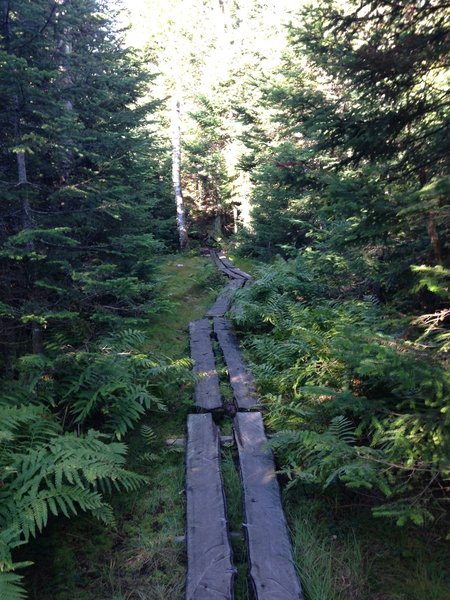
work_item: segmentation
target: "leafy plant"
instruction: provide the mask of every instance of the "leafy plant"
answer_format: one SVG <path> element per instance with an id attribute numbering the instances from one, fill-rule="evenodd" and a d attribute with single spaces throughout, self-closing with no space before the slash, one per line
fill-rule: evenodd
<path id="1" fill-rule="evenodd" d="M 3 588 L 4 599 L 26 597 L 20 585 L 20 577 L 10 571 L 27 565 L 13 563 L 12 551 L 42 531 L 51 516 L 63 515 L 67 517 L 77 515 L 78 511 L 89 512 L 96 518 L 113 526 L 114 520 L 111 507 L 105 499 L 113 489 L 134 490 L 145 482 L 145 478 L 125 469 L 126 445 L 116 442 L 109 442 L 107 436 L 92 430 L 83 435 L 63 431 L 59 422 L 45 406 L 33 404 L 8 405 L 4 400 L 0 404 L 1 425 L 0 434 L 0 531 L 0 584 Z"/>
<path id="2" fill-rule="evenodd" d="M 279 457 L 281 469 L 290 479 L 289 488 L 300 483 L 327 488 L 344 486 L 352 490 L 370 490 L 374 515 L 395 518 L 400 525 L 410 520 L 421 526 L 442 505 L 444 482 L 448 474 L 447 451 L 449 442 L 447 401 L 450 391 L 450 378 L 444 366 L 424 355 L 422 346 L 391 333 L 394 322 L 400 334 L 405 325 L 400 321 L 392 321 L 380 305 L 369 300 L 325 299 L 321 296 L 321 269 L 318 265 L 317 283 L 307 275 L 308 294 L 304 292 L 305 274 L 296 275 L 297 263 L 293 261 L 270 266 L 253 287 L 240 292 L 241 311 L 234 316 L 236 324 L 246 332 L 245 340 L 267 408 L 266 421 L 279 432 L 271 442 Z"/>

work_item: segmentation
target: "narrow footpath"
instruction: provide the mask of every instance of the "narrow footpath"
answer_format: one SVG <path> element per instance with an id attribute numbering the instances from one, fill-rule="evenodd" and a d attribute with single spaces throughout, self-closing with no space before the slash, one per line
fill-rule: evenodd
<path id="1" fill-rule="evenodd" d="M 237 268 L 224 256 L 211 250 L 211 256 L 219 270 L 230 280 L 204 318 L 190 323 L 191 355 L 195 363 L 194 370 L 199 377 L 195 387 L 194 398 L 197 413 L 187 416 L 186 481 L 187 519 L 186 539 L 188 563 L 185 600 L 234 599 L 234 582 L 236 571 L 233 562 L 220 460 L 220 432 L 213 418 L 214 411 L 225 411 L 233 420 L 233 435 L 237 450 L 244 502 L 245 521 L 242 525 L 247 545 L 249 576 L 256 600 L 303 600 L 302 590 L 295 568 L 286 520 L 283 512 L 272 452 L 268 448 L 254 380 L 243 359 L 230 322 L 225 317 L 231 306 L 235 290 L 251 284 L 251 277 Z M 217 340 L 224 359 L 233 393 L 234 405 L 225 405 L 221 393 L 212 339 Z"/>

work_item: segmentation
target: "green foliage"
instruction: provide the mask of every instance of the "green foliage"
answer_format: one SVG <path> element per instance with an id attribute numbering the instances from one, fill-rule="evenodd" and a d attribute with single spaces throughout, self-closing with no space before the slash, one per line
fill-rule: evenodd
<path id="1" fill-rule="evenodd" d="M 156 257 L 166 247 L 158 238 L 160 224 L 163 238 L 170 243 L 167 233 L 168 206 L 172 206 L 169 187 L 165 179 L 167 171 L 167 150 L 158 137 L 158 104 L 148 94 L 154 78 L 132 49 L 124 49 L 122 35 L 115 23 L 116 12 L 102 0 L 76 1 L 51 7 L 43 0 L 32 3 L 11 2 L 5 8 L 1 29 L 0 50 L 4 64 L 0 78 L 0 100 L 5 109 L 0 115 L 2 175 L 0 189 L 4 200 L 0 241 L 0 261 L 1 301 L 5 308 L 1 321 L 3 360 L 6 367 L 17 345 L 21 354 L 42 349 L 48 335 L 71 328 L 83 332 L 82 339 L 116 327 L 141 325 L 146 316 L 162 309 L 155 280 Z M 30 334 L 33 328 L 41 330 L 33 348 Z M 5 341 L 14 334 L 13 348 Z"/>
<path id="2" fill-rule="evenodd" d="M 66 428 L 83 428 L 95 427 L 117 438 L 121 438 L 140 418 L 148 410 L 165 411 L 165 398 L 167 391 L 174 382 L 186 381 L 191 378 L 190 361 L 183 359 L 173 361 L 153 357 L 143 351 L 147 337 L 139 330 L 124 330 L 113 337 L 101 339 L 90 347 L 76 351 L 70 347 L 53 359 L 29 355 L 21 358 L 18 365 L 18 379 L 4 382 L 3 393 L 13 404 L 24 398 L 32 399 L 39 406 L 43 406 L 56 410 Z"/>
<path id="3" fill-rule="evenodd" d="M 172 240 L 168 228 L 172 207 L 168 171 L 168 152 L 159 134 L 159 103 L 153 99 L 151 70 L 133 50 L 125 48 L 115 5 L 103 0 L 78 0 L 50 3 L 46 0 L 31 2 L 6 2 L 2 11 L 0 30 L 0 158 L 2 209 L 0 233 L 0 372 L 2 376 L 0 411 L 0 565 L 0 597 L 9 599 L 24 597 L 17 568 L 12 555 L 16 548 L 41 532 L 51 518 L 86 512 L 111 525 L 114 520 L 108 497 L 112 491 L 136 489 L 145 479 L 126 470 L 126 445 L 112 440 L 122 438 L 147 410 L 164 410 L 164 394 L 171 381 L 184 379 L 187 365 L 151 357 L 145 352 L 146 339 L 136 328 L 170 305 L 161 298 L 156 273 L 157 257 Z"/>
<path id="4" fill-rule="evenodd" d="M 26 596 L 20 584 L 21 578 L 10 571 L 27 565 L 13 563 L 12 551 L 42 531 L 51 516 L 63 515 L 67 517 L 77 515 L 78 511 L 89 512 L 98 519 L 110 525 L 114 524 L 112 509 L 104 498 L 114 489 L 134 490 L 146 480 L 142 477 L 125 469 L 126 449 L 125 444 L 108 442 L 108 437 L 90 429 L 84 436 L 74 433 L 63 433 L 61 425 L 53 414 L 42 405 L 18 403 L 14 406 L 4 400 L 0 404 L 1 425 L 0 468 L 1 479 L 0 492 L 0 585 L 3 592 L 2 598 L 12 599 Z"/>
<path id="5" fill-rule="evenodd" d="M 444 89 L 448 78 L 446 67 L 448 13 L 445 3 L 438 1 L 421 8 L 403 3 L 339 3 L 324 1 L 304 7 L 288 27 L 289 43 L 281 68 L 274 74 L 257 82 L 265 100 L 252 114 L 258 124 L 270 119 L 261 132 L 250 131 L 244 135 L 252 179 L 253 229 L 240 237 L 241 251 L 270 259 L 275 255 L 295 256 L 298 249 L 308 249 L 337 256 L 352 266 L 352 278 L 363 284 L 369 279 L 380 300 L 396 295 L 399 302 L 434 309 L 439 301 L 434 293 L 425 292 L 411 272 L 411 265 L 423 264 L 427 268 L 446 264 L 445 232 L 448 225 L 448 138 L 444 133 L 449 118 Z M 241 107 L 243 122 L 249 107 Z"/>
<path id="6" fill-rule="evenodd" d="M 433 512 L 441 503 L 444 481 L 448 473 L 448 399 L 450 391 L 450 378 L 444 366 L 424 355 L 421 345 L 402 339 L 402 321 L 392 322 L 378 303 L 367 300 L 325 299 L 322 292 L 327 290 L 320 276 L 321 266 L 316 261 L 317 281 L 312 280 L 312 268 L 304 273 L 298 270 L 303 261 L 278 262 L 250 287 L 239 293 L 242 310 L 233 317 L 238 325 L 247 331 L 247 345 L 252 358 L 254 371 L 268 407 L 267 421 L 279 432 L 272 441 L 281 461 L 281 469 L 291 480 L 290 486 L 301 483 L 325 488 L 343 486 L 352 490 L 368 490 L 373 497 L 373 515 L 395 518 L 400 525 L 408 519 L 419 525 L 433 517 Z M 397 335 L 391 334 L 394 324 L 398 331 Z"/>
<path id="7" fill-rule="evenodd" d="M 221 235 L 229 229 L 229 224 L 230 179 L 225 158 L 225 150 L 229 137 L 224 126 L 224 118 L 225 109 L 216 99 L 215 103 L 203 95 L 197 98 L 196 110 L 190 114 L 194 124 L 194 130 L 188 140 L 184 143 L 187 163 L 185 193 L 194 235 L 203 236 L 209 231 L 212 237 Z"/>
<path id="8" fill-rule="evenodd" d="M 0 530 L 0 567 L 7 575 L 2 583 L 12 598 L 20 579 L 10 573 L 20 566 L 13 563 L 11 552 L 43 530 L 52 516 L 71 517 L 87 511 L 102 522 L 115 525 L 112 510 L 106 499 L 112 492 L 123 490 L 129 492 L 141 485 L 147 479 L 126 469 L 126 446 L 110 438 L 121 438 L 148 411 L 165 411 L 165 398 L 174 383 L 179 384 L 192 378 L 190 361 L 185 359 L 174 361 L 156 359 L 145 353 L 146 337 L 141 331 L 124 330 L 114 336 L 100 340 L 96 344 L 77 351 L 67 347 L 53 358 L 36 355 L 23 356 L 18 362 L 16 379 L 4 381 L 0 406 Z M 148 443 L 155 442 L 154 432 L 147 424 L 142 430 Z"/>
<path id="9" fill-rule="evenodd" d="M 0 596 L 6 600 L 22 600 L 26 597 L 26 593 L 21 585 L 22 577 L 13 573 L 4 572 L 0 572 Z"/>
<path id="10" fill-rule="evenodd" d="M 362 491 L 372 502 L 373 514 L 419 525 L 432 518 L 441 504 L 448 472 L 448 402 L 450 382 L 444 356 L 448 348 L 448 257 L 444 237 L 448 224 L 448 137 L 443 133 L 448 123 L 448 105 L 445 100 L 448 11 L 443 1 L 413 6 L 407 3 L 339 3 L 326 0 L 301 8 L 288 27 L 289 44 L 280 69 L 253 83 L 263 98 L 258 107 L 243 105 L 236 110 L 245 128 L 243 138 L 247 150 L 240 167 L 252 176 L 253 229 L 238 237 L 239 251 L 272 261 L 271 266 L 261 270 L 252 288 L 238 292 L 242 310 L 234 315 L 237 323 L 247 334 L 247 345 L 268 410 L 267 421 L 280 432 L 273 441 L 291 483 L 333 488 L 355 500 Z"/>

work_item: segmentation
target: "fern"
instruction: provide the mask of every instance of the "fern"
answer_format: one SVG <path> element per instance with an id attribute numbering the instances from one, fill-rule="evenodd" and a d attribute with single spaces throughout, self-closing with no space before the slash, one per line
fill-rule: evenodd
<path id="1" fill-rule="evenodd" d="M 146 425 L 142 425 L 141 428 L 141 434 L 147 444 L 150 445 L 154 443 L 156 439 L 156 435 L 154 431 L 150 426 Z"/>
<path id="2" fill-rule="evenodd" d="M 110 441 L 122 437 L 149 410 L 166 410 L 165 398 L 174 383 L 192 380 L 191 363 L 188 359 L 176 361 L 158 359 L 143 352 L 146 340 L 142 332 L 128 329 L 77 351 L 66 345 L 63 352 L 53 358 L 42 356 L 24 356 L 17 362 L 17 379 L 2 381 L 0 412 L 0 568 L 4 572 L 0 581 L 1 597 L 17 598 L 23 597 L 20 577 L 12 572 L 20 566 L 13 564 L 11 553 L 17 547 L 44 530 L 51 515 L 71 517 L 85 511 L 105 523 L 114 526 L 114 516 L 107 497 L 114 491 L 133 491 L 147 479 L 126 469 L 126 446 L 119 441 Z M 151 427 L 145 426 L 142 431 L 148 443 L 153 443 L 155 437 Z M 63 335 L 54 335 L 53 344 L 65 342 Z M 152 453 L 147 453 L 147 460 L 154 460 Z M 93 430 L 92 426 L 102 429 L 103 433 Z"/>
<path id="3" fill-rule="evenodd" d="M 144 477 L 128 471 L 125 467 L 126 455 L 126 446 L 119 442 L 109 442 L 105 436 L 91 430 L 84 437 L 73 433 L 63 433 L 61 426 L 48 409 L 39 405 L 10 406 L 0 402 L 1 441 L 0 450 L 0 562 L 2 598 L 24 598 L 19 576 L 11 572 L 21 566 L 13 563 L 11 554 L 14 549 L 42 531 L 47 524 L 50 515 L 71 517 L 81 512 L 88 512 L 105 523 L 114 524 L 113 512 L 104 497 L 114 489 L 130 491 L 135 489 L 146 481 Z"/>
<path id="4" fill-rule="evenodd" d="M 23 577 L 14 573 L 8 572 L 0 572 L 0 597 L 3 600 L 24 600 L 27 596 L 26 592 L 22 586 L 22 581 Z"/>
<path id="5" fill-rule="evenodd" d="M 334 437 L 338 440 L 350 445 L 355 443 L 355 439 L 354 428 L 353 424 L 349 420 L 349 419 L 341 415 L 333 418 L 330 425 L 328 430 L 328 434 L 332 437 Z"/>
<path id="6" fill-rule="evenodd" d="M 32 401 L 58 410 L 64 417 L 64 427 L 81 427 L 85 429 L 93 426 L 101 429 L 120 439 L 141 417 L 148 410 L 166 410 L 165 399 L 172 385 L 192 380 L 191 362 L 185 359 L 174 361 L 155 358 L 143 352 L 142 348 L 146 342 L 145 335 L 140 331 L 130 329 L 99 341 L 94 347 L 78 351 L 71 349 L 52 360 L 39 357 L 23 357 L 19 363 L 20 377 L 18 381 L 4 384 L 2 396 L 12 404 Z"/>
<path id="7" fill-rule="evenodd" d="M 291 486 L 300 482 L 327 487 L 342 485 L 355 490 L 366 488 L 374 491 L 374 497 L 389 499 L 386 510 L 374 506 L 374 514 L 394 518 L 402 525 L 408 517 L 414 522 L 430 518 L 429 506 L 438 505 L 447 472 L 450 415 L 447 404 L 450 393 L 450 375 L 430 354 L 424 355 L 423 336 L 417 343 L 407 342 L 389 332 L 393 325 L 383 313 L 383 308 L 370 294 L 362 293 L 360 298 L 323 298 L 320 280 L 316 285 L 313 274 L 332 276 L 329 266 L 323 266 L 325 259 L 315 256 L 316 263 L 312 269 L 308 258 L 290 262 L 279 261 L 264 272 L 251 288 L 245 288 L 238 294 L 242 311 L 233 319 L 244 335 L 244 343 L 251 357 L 250 365 L 264 394 L 268 423 L 280 432 L 272 441 L 283 471 L 291 480 Z M 432 332 L 430 341 L 444 331 Z M 396 321 L 395 328 L 403 327 L 402 322 Z M 406 508 L 410 504 L 410 518 Z"/>

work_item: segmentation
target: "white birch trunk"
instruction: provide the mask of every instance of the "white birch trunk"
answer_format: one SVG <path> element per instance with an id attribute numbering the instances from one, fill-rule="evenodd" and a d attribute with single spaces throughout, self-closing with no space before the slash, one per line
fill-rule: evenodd
<path id="1" fill-rule="evenodd" d="M 181 144 L 180 121 L 180 100 L 176 96 L 173 101 L 172 120 L 172 179 L 176 205 L 176 218 L 180 249 L 183 250 L 187 247 L 188 240 L 186 224 L 184 200 L 183 199 L 181 181 Z"/>

